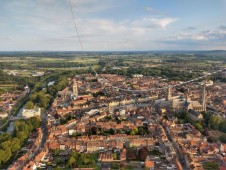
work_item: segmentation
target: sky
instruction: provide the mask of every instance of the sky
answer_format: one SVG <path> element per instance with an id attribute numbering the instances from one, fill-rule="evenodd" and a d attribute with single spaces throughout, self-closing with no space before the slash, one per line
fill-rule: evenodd
<path id="1" fill-rule="evenodd" d="M 226 50 L 226 0 L 71 0 L 76 23 L 85 51 L 124 51 L 179 50 Z M 0 51 L 81 51 L 82 49 L 79 43 L 70 9 L 70 0 L 0 0 Z"/>

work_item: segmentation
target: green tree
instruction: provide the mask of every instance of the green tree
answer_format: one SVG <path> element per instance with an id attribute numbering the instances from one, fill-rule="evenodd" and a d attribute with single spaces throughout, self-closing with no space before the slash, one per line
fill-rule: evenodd
<path id="1" fill-rule="evenodd" d="M 219 137 L 219 138 L 222 143 L 226 143 L 226 135 L 224 134 Z"/>
<path id="2" fill-rule="evenodd" d="M 39 94 L 38 94 L 37 98 L 38 104 L 39 102 L 40 107 L 47 108 L 49 103 L 50 99 L 47 95 Z"/>
<path id="3" fill-rule="evenodd" d="M 130 130 L 130 135 L 135 135 L 136 134 L 134 130 L 132 130 L 131 132 Z"/>
<path id="4" fill-rule="evenodd" d="M 15 138 L 12 139 L 11 145 L 11 149 L 13 153 L 19 150 L 21 146 L 21 143 L 19 139 L 15 137 Z"/>
<path id="5" fill-rule="evenodd" d="M 5 150 L 10 149 L 11 151 L 11 141 L 6 141 L 2 143 L 1 144 L 1 148 L 3 148 Z"/>
<path id="6" fill-rule="evenodd" d="M 70 156 L 66 163 L 66 166 L 71 168 L 76 164 L 76 160 L 74 156 L 72 155 L 70 155 Z"/>
<path id="7" fill-rule="evenodd" d="M 215 162 L 209 162 L 205 164 L 204 163 L 204 167 L 205 169 L 216 170 L 218 169 L 218 164 Z"/>
<path id="8" fill-rule="evenodd" d="M 20 143 L 23 143 L 24 141 L 27 137 L 26 133 L 22 131 L 18 131 L 20 132 L 17 132 L 16 136 L 19 140 L 20 138 Z"/>
<path id="9" fill-rule="evenodd" d="M 113 135 L 115 134 L 115 130 L 111 128 L 110 130 L 109 128 L 109 132 L 112 136 Z"/>
<path id="10" fill-rule="evenodd" d="M 195 124 L 194 125 L 197 130 L 202 131 L 203 129 L 203 128 L 200 122 L 195 122 Z"/>
<path id="11" fill-rule="evenodd" d="M 117 160 L 117 154 L 115 153 L 112 154 L 113 160 Z"/>
<path id="12" fill-rule="evenodd" d="M 135 128 L 134 130 L 135 134 L 138 134 L 138 128 Z"/>
<path id="13" fill-rule="evenodd" d="M 145 130 L 141 127 L 139 127 L 138 130 L 138 134 L 143 136 L 145 134 Z"/>
<path id="14" fill-rule="evenodd" d="M 28 101 L 25 106 L 25 109 L 34 109 L 34 103 L 32 101 Z"/>
<path id="15" fill-rule="evenodd" d="M 4 150 L 1 149 L 0 152 L 0 165 L 2 165 L 3 164 L 5 160 L 4 159 L 4 154 L 5 154 Z"/>
<path id="16" fill-rule="evenodd" d="M 7 141 L 5 140 L 10 140 L 11 138 L 11 137 L 8 133 L 4 133 L 0 135 L 0 142 Z"/>
<path id="17" fill-rule="evenodd" d="M 207 141 L 211 143 L 216 142 L 218 141 L 218 137 L 216 136 L 209 136 L 207 139 Z"/>
<path id="18" fill-rule="evenodd" d="M 216 115 L 215 115 L 211 117 L 209 123 L 210 128 L 215 129 L 213 130 L 218 130 L 219 128 L 219 126 L 221 122 L 222 121 L 220 117 Z"/>
<path id="19" fill-rule="evenodd" d="M 219 130 L 225 133 L 226 133 L 226 121 L 222 121 L 219 126 Z"/>
<path id="20" fill-rule="evenodd" d="M 40 125 L 40 119 L 36 117 L 33 117 L 29 119 L 29 123 L 30 121 L 34 129 L 38 128 Z"/>
<path id="21" fill-rule="evenodd" d="M 56 156 L 59 154 L 60 150 L 61 149 L 56 148 L 58 149 L 56 149 L 53 151 L 53 155 Z"/>

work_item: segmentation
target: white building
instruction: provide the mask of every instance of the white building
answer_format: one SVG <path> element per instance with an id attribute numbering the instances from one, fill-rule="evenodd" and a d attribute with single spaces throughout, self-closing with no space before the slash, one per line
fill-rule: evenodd
<path id="1" fill-rule="evenodd" d="M 34 117 L 38 116 L 39 118 L 41 115 L 41 109 L 38 107 L 33 108 L 35 109 L 25 109 L 23 108 L 22 112 L 22 116 L 26 118 Z"/>
<path id="2" fill-rule="evenodd" d="M 0 118 L 4 118 L 8 116 L 9 115 L 5 112 L 0 112 Z"/>
<path id="3" fill-rule="evenodd" d="M 141 74 L 133 74 L 133 78 L 142 78 L 144 76 Z"/>

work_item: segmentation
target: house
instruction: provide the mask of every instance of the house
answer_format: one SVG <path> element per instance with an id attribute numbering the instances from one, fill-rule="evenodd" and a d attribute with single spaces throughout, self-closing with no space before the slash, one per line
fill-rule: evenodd
<path id="1" fill-rule="evenodd" d="M 145 168 L 147 168 L 151 170 L 154 170 L 155 166 L 154 161 L 153 161 L 146 159 L 145 162 Z"/>
<path id="2" fill-rule="evenodd" d="M 32 161 L 31 161 L 23 167 L 23 170 L 36 170 L 37 168 L 36 164 Z"/>
<path id="3" fill-rule="evenodd" d="M 41 162 L 44 158 L 46 154 L 46 152 L 45 151 L 41 151 L 35 158 L 34 161 L 37 167 L 39 167 Z"/>
<path id="4" fill-rule="evenodd" d="M 120 154 L 120 159 L 121 161 L 125 161 L 126 159 L 126 150 L 127 149 L 123 148 Z"/>
<path id="5" fill-rule="evenodd" d="M 0 112 L 0 118 L 6 118 L 8 115 L 6 112 Z"/>
<path id="6" fill-rule="evenodd" d="M 201 113 L 191 109 L 188 111 L 188 116 L 194 121 L 202 120 L 203 119 L 203 115 Z"/>
<path id="7" fill-rule="evenodd" d="M 35 109 L 24 109 L 23 107 L 22 116 L 26 118 L 36 117 L 36 116 L 40 117 L 41 113 L 41 109 L 38 107 L 33 108 Z"/>

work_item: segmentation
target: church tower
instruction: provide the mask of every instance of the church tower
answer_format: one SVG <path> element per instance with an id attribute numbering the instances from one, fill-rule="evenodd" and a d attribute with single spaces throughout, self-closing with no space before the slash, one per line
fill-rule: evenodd
<path id="1" fill-rule="evenodd" d="M 167 90 L 166 97 L 166 101 L 167 101 L 171 100 L 172 96 L 171 91 L 171 87 L 169 85 Z"/>
<path id="2" fill-rule="evenodd" d="M 207 101 L 206 94 L 206 82 L 204 82 L 202 92 L 201 102 L 202 106 L 202 110 L 205 111 L 206 111 L 206 99 Z"/>
<path id="3" fill-rule="evenodd" d="M 77 97 L 78 95 L 78 89 L 77 84 L 75 80 L 73 80 L 73 86 L 72 87 L 73 95 Z"/>

